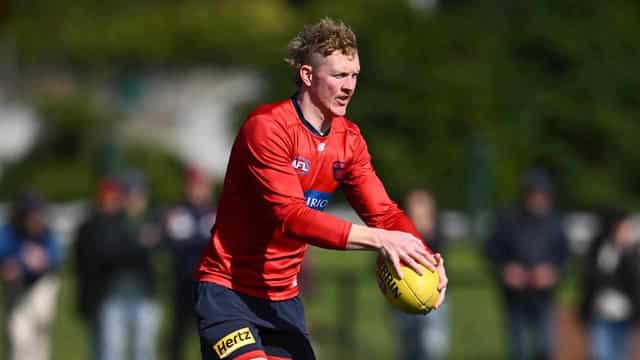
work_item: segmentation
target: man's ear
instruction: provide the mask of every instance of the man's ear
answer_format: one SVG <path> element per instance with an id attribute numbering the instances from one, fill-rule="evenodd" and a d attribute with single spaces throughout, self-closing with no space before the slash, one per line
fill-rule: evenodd
<path id="1" fill-rule="evenodd" d="M 303 65 L 300 67 L 299 74 L 300 78 L 303 84 L 307 86 L 311 86 L 312 76 L 312 66 L 310 65 Z"/>

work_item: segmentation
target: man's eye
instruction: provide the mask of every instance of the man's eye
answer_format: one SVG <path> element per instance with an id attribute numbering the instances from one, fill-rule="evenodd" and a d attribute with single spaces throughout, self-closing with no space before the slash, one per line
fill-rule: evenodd
<path id="1" fill-rule="evenodd" d="M 343 74 L 337 74 L 333 76 L 337 78 L 341 79 L 339 78 L 344 78 L 345 76 L 345 74 L 341 73 Z"/>

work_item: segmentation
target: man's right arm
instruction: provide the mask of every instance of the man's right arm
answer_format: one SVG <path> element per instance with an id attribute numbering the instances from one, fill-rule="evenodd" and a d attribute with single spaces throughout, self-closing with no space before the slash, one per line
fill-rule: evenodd
<path id="1" fill-rule="evenodd" d="M 347 249 L 354 250 L 377 250 L 391 261 L 398 274 L 402 277 L 401 264 L 405 264 L 418 273 L 422 273 L 418 263 L 433 271 L 435 271 L 439 262 L 435 255 L 430 253 L 424 245 L 422 241 L 409 233 L 401 231 L 388 230 L 355 224 L 353 224 L 350 231 L 347 243 Z"/>
<path id="2" fill-rule="evenodd" d="M 508 237 L 508 233 L 507 229 L 509 226 L 505 214 L 500 213 L 497 216 L 491 233 L 485 244 L 484 252 L 486 256 L 498 272 L 504 264 L 506 257 L 506 249 L 508 245 L 505 238 Z"/>

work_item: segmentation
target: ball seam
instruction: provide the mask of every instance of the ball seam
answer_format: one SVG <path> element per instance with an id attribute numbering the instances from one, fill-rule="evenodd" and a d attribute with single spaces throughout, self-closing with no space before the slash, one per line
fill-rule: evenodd
<path id="1" fill-rule="evenodd" d="M 416 294 L 409 284 L 403 279 L 402 278 L 402 282 L 404 282 L 407 288 L 413 296 L 421 306 L 426 308 L 426 303 L 422 301 L 421 300 Z"/>

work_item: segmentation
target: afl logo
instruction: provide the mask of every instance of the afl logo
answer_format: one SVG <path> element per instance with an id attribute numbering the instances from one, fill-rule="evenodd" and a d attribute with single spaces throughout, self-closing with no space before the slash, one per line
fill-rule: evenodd
<path id="1" fill-rule="evenodd" d="M 341 161 L 334 161 L 333 164 L 333 175 L 334 179 L 338 182 L 343 182 L 345 179 L 345 162 Z"/>
<path id="2" fill-rule="evenodd" d="M 293 160 L 292 162 L 292 166 L 298 173 L 303 175 L 309 172 L 311 164 L 310 161 L 300 156 L 296 156 Z"/>

